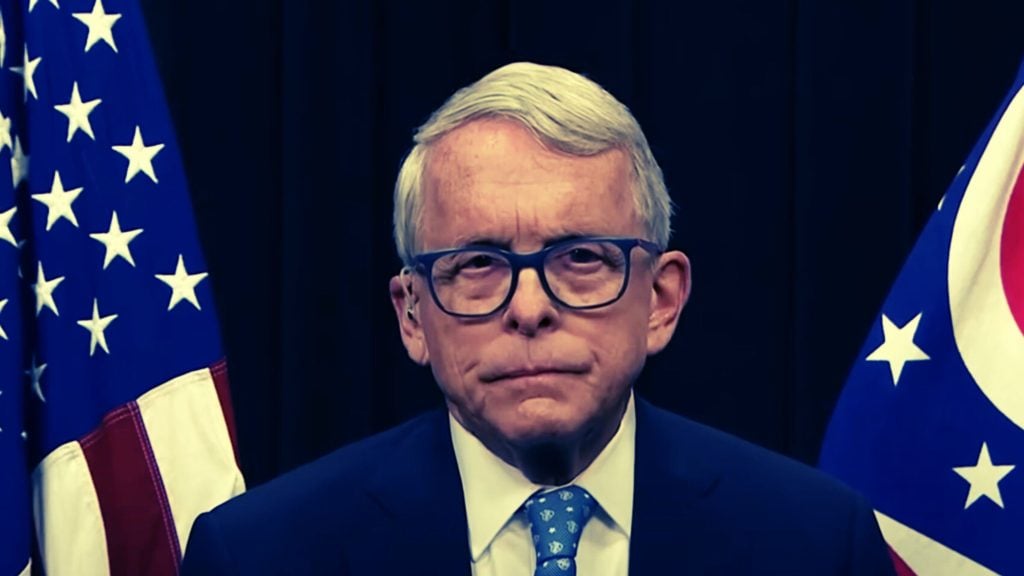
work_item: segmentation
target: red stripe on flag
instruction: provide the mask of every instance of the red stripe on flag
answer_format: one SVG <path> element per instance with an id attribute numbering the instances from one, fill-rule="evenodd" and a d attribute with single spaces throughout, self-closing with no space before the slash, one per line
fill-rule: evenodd
<path id="1" fill-rule="evenodd" d="M 917 576 L 916 574 L 890 546 L 889 548 L 889 552 L 895 568 L 895 570 L 898 576 Z"/>
<path id="2" fill-rule="evenodd" d="M 107 414 L 100 426 L 80 441 L 96 491 L 105 528 L 111 575 L 175 576 L 177 572 L 181 552 L 165 492 L 136 402 L 132 402 Z"/>
<path id="3" fill-rule="evenodd" d="M 225 358 L 216 363 L 211 367 L 211 371 L 222 412 L 226 422 L 231 442 L 236 464 L 240 467 L 239 462 L 235 420 L 231 399 L 230 387 Z"/>

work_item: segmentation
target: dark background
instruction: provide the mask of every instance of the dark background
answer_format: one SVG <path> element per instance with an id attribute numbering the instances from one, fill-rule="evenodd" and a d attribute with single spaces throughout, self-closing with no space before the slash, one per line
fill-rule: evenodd
<path id="1" fill-rule="evenodd" d="M 391 186 L 413 131 L 450 93 L 505 62 L 523 59 L 566 66 L 597 80 L 631 108 L 648 136 L 678 207 L 672 246 L 688 252 L 694 267 L 694 293 L 672 345 L 649 363 L 638 389 L 656 403 L 813 464 L 832 407 L 892 280 L 925 221 L 1008 88 L 1024 52 L 1024 3 L 888 0 L 682 2 L 678 0 L 435 2 L 144 0 L 143 4 L 185 160 L 230 362 L 242 466 L 250 486 L 441 403 L 428 369 L 414 367 L 401 347 L 385 286 L 399 265 L 391 240 Z"/>

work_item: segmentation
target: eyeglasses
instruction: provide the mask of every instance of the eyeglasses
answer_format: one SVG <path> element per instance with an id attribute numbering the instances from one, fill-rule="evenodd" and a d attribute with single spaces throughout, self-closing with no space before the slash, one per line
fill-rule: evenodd
<path id="1" fill-rule="evenodd" d="M 426 277 L 435 303 L 447 314 L 458 317 L 482 317 L 490 315 L 507 306 L 516 290 L 520 271 L 525 268 L 536 270 L 545 293 L 555 302 L 569 309 L 584 310 L 607 306 L 619 300 L 627 289 L 631 266 L 631 251 L 638 246 L 654 256 L 662 252 L 656 244 L 643 239 L 610 237 L 581 237 L 558 242 L 533 253 L 521 254 L 489 246 L 470 246 L 415 255 L 412 270 Z"/>

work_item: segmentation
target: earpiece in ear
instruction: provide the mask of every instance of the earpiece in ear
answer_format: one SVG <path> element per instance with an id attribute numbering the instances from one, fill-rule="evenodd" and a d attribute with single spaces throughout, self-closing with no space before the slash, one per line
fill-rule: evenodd
<path id="1" fill-rule="evenodd" d="M 412 270 L 408 267 L 403 267 L 400 273 L 403 283 L 406 295 L 405 301 L 406 303 L 406 315 L 409 320 L 415 320 L 414 308 L 415 300 L 412 289 L 412 278 L 411 280 Z M 405 277 L 410 276 L 410 278 Z"/>

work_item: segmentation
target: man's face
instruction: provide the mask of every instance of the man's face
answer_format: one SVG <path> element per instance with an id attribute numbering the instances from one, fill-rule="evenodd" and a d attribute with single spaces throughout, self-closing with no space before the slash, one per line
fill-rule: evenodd
<path id="1" fill-rule="evenodd" d="M 604 308 L 582 311 L 563 308 L 546 296 L 535 270 L 522 270 L 514 297 L 506 307 L 483 319 L 453 318 L 432 301 L 425 276 L 396 278 L 391 285 L 407 348 L 415 361 L 428 362 L 453 414 L 462 424 L 492 448 L 496 442 L 514 450 L 541 443 L 571 443 L 616 428 L 632 384 L 649 354 L 661 349 L 670 337 L 682 301 L 666 309 L 657 292 L 658 258 L 634 248 L 628 290 L 618 302 Z M 617 148 L 591 157 L 575 157 L 547 150 L 520 124 L 502 119 L 478 119 L 454 130 L 432 146 L 425 175 L 422 217 L 419 226 L 419 250 L 426 252 L 484 242 L 522 253 L 536 251 L 557 240 L 579 235 L 637 237 L 646 236 L 633 207 L 631 167 L 628 155 Z M 685 275 L 685 257 L 676 251 L 676 257 L 675 276 Z M 411 318 L 404 313 L 410 299 L 414 304 Z M 670 315 L 671 327 L 665 335 L 665 315 Z"/>

